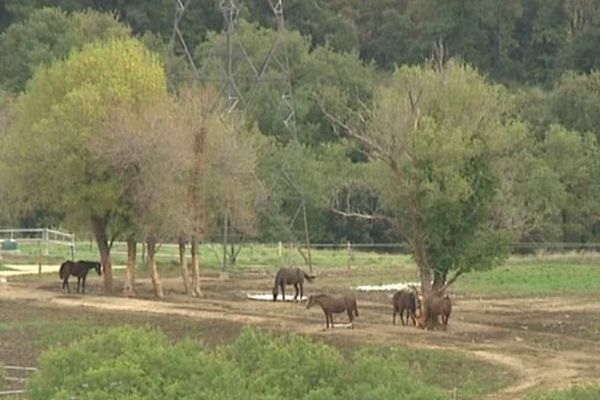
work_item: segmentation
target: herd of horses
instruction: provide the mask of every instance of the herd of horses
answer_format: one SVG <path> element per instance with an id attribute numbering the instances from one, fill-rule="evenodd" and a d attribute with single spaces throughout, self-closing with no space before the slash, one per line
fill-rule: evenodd
<path id="1" fill-rule="evenodd" d="M 402 325 L 407 325 L 410 317 L 414 326 L 424 329 L 433 329 L 440 325 L 439 320 L 441 316 L 441 325 L 445 331 L 452 309 L 451 298 L 443 292 L 433 291 L 421 299 L 416 288 L 411 286 L 410 288 L 397 291 L 392 298 L 393 317 L 392 322 L 395 326 L 396 320 L 396 314 L 400 315 Z M 326 321 L 326 329 L 333 328 L 333 314 L 347 313 L 349 320 L 350 327 L 353 328 L 354 317 L 358 317 L 357 299 L 353 296 L 347 295 L 339 297 L 322 294 L 308 296 L 306 308 L 310 309 L 313 305 L 318 304 L 324 312 Z M 294 301 L 301 301 L 303 297 L 303 285 L 305 279 L 311 283 L 316 276 L 308 274 L 299 268 L 280 268 L 276 274 L 273 287 L 273 301 L 276 301 L 280 290 L 285 302 L 285 287 L 292 285 L 295 289 Z"/>
<path id="2" fill-rule="evenodd" d="M 447 325 L 452 308 L 450 297 L 446 294 L 434 291 L 423 298 L 419 297 L 416 288 L 412 287 L 398 291 L 392 296 L 393 318 L 392 323 L 396 324 L 396 314 L 400 315 L 402 325 L 407 325 L 410 317 L 414 326 L 421 328 L 433 329 L 440 324 L 439 320 L 441 316 L 441 326 L 445 329 Z M 310 295 L 307 300 L 306 308 L 309 309 L 316 304 L 322 308 L 326 319 L 326 329 L 334 328 L 333 314 L 347 313 L 350 325 L 353 329 L 354 318 L 359 316 L 356 297 L 349 295 L 338 297 L 325 294 Z M 303 287 L 305 280 L 311 282 L 315 279 L 314 275 L 308 274 L 299 268 L 280 268 L 276 274 L 272 291 L 273 301 L 277 301 L 280 290 L 282 298 L 285 302 L 285 286 L 294 286 L 295 290 L 294 301 L 302 301 L 304 292 Z M 92 268 L 100 277 L 101 273 L 101 263 L 94 261 L 75 261 L 67 260 L 60 265 L 59 276 L 62 281 L 62 289 L 70 293 L 68 280 L 71 275 L 77 277 L 77 293 L 85 293 L 85 284 L 88 273 Z"/>

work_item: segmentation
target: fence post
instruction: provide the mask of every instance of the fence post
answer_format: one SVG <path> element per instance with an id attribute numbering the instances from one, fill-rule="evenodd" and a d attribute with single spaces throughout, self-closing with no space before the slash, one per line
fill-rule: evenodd
<path id="1" fill-rule="evenodd" d="M 347 269 L 350 269 L 351 265 L 352 255 L 352 246 L 350 241 L 347 241 Z"/>
<path id="2" fill-rule="evenodd" d="M 39 250 L 38 267 L 38 275 L 41 276 L 42 272 L 42 260 L 43 254 L 42 245 L 41 241 L 38 241 L 39 246 Z"/>
<path id="3" fill-rule="evenodd" d="M 278 244 L 278 253 L 280 261 L 280 266 L 283 266 L 283 246 L 281 241 L 279 241 Z"/>
<path id="4" fill-rule="evenodd" d="M 48 248 L 49 234 L 48 229 L 46 228 L 44 228 L 43 233 L 43 251 L 45 256 L 48 256 L 49 252 Z"/>

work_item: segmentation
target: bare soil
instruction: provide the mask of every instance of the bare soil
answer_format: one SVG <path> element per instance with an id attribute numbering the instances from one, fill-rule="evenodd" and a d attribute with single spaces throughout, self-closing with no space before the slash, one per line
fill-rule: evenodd
<path id="1" fill-rule="evenodd" d="M 392 324 L 391 292 L 357 292 L 360 316 L 355 322 L 355 329 L 324 330 L 325 320 L 320 308 L 307 309 L 298 303 L 268 302 L 251 300 L 246 297 L 248 291 L 271 291 L 272 274 L 261 272 L 231 273 L 230 279 L 223 281 L 215 274 L 203 278 L 203 298 L 195 299 L 185 296 L 178 278 L 163 279 L 167 298 L 161 301 L 153 300 L 149 280 L 138 279 L 137 298 L 103 295 L 99 277 L 88 278 L 87 295 L 63 294 L 57 278 L 46 275 L 38 279 L 9 278 L 8 283 L 0 284 L 0 328 L 3 323 L 16 325 L 37 315 L 68 320 L 72 315 L 84 313 L 95 320 L 110 322 L 126 321 L 161 327 L 183 337 L 198 336 L 210 344 L 224 343 L 234 338 L 245 325 L 257 326 L 277 332 L 297 332 L 318 337 L 330 343 L 341 346 L 372 344 L 399 345 L 422 349 L 440 349 L 460 352 L 509 369 L 517 377 L 512 385 L 486 398 L 495 400 L 518 399 L 530 390 L 568 387 L 573 384 L 592 382 L 600 377 L 600 345 L 598 341 L 600 298 L 582 296 L 560 297 L 481 298 L 453 292 L 453 311 L 447 331 L 422 331 L 415 328 Z M 0 362 L 11 365 L 35 365 L 41 346 L 29 346 L 24 339 L 31 327 L 25 324 L 18 329 L 0 329 Z M 373 274 L 373 284 L 383 277 L 373 272 L 333 270 L 320 275 L 316 281 L 305 285 L 305 293 L 342 293 L 351 291 L 346 284 L 348 276 L 367 280 Z M 335 320 L 345 324 L 346 319 L 340 315 Z M 122 288 L 117 284 L 116 293 L 122 293 Z"/>

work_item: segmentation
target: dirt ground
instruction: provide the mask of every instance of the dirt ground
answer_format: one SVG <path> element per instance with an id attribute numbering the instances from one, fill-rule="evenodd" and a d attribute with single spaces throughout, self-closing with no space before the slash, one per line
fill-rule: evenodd
<path id="1" fill-rule="evenodd" d="M 272 284 L 272 274 L 257 272 L 231 275 L 230 280 L 220 280 L 216 274 L 206 276 L 203 280 L 204 297 L 200 299 L 187 298 L 182 292 L 179 280 L 175 278 L 164 279 L 167 300 L 157 301 L 151 298 L 150 283 L 145 279 L 138 279 L 138 299 L 102 295 L 99 278 L 89 279 L 87 295 L 63 294 L 56 279 L 45 275 L 41 280 L 10 278 L 7 283 L 0 283 L 0 320 L 11 320 L 7 313 L 40 312 L 60 318 L 82 309 L 95 318 L 119 320 L 142 320 L 156 326 L 178 324 L 183 336 L 187 330 L 203 329 L 208 342 L 219 343 L 235 337 L 244 325 L 253 325 L 275 331 L 292 331 L 319 337 L 334 344 L 341 343 L 400 345 L 422 349 L 440 349 L 460 352 L 509 369 L 517 378 L 512 385 L 487 397 L 491 400 L 518 399 L 533 388 L 560 388 L 596 380 L 600 375 L 600 345 L 598 341 L 600 299 L 589 297 L 536 297 L 516 298 L 476 297 L 453 291 L 453 311 L 447 331 L 425 331 L 391 324 L 390 292 L 357 293 L 360 315 L 353 330 L 343 328 L 324 331 L 324 317 L 321 310 L 315 308 L 308 310 L 300 304 L 249 300 L 245 294 L 249 292 L 269 292 Z M 307 293 L 341 293 L 351 290 L 342 284 L 348 277 L 368 279 L 370 272 L 333 270 L 319 275 L 318 280 L 304 287 Z M 14 345 L 20 338 L 9 338 L 0 331 L 0 358 L 5 364 L 32 365 L 40 354 Z M 335 321 L 346 322 L 340 315 Z M 122 293 L 118 283 L 115 292 Z"/>

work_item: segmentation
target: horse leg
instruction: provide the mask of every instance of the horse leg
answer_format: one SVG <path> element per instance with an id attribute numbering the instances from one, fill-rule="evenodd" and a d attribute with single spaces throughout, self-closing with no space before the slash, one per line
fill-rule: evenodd
<path id="1" fill-rule="evenodd" d="M 347 313 L 349 318 L 349 322 L 351 326 L 351 329 L 353 329 L 353 309 L 349 308 L 348 310 L 347 308 Z"/>
<path id="2" fill-rule="evenodd" d="M 68 275 L 63 281 L 62 288 L 64 292 L 65 285 L 66 286 L 68 294 L 69 292 L 70 294 L 70 289 L 68 283 Z"/>
<path id="3" fill-rule="evenodd" d="M 414 311 L 410 311 L 410 316 L 412 320 L 413 324 L 413 326 L 416 326 L 415 312 Z M 408 319 L 407 322 L 408 324 Z"/>
<path id="4" fill-rule="evenodd" d="M 401 322 L 404 327 L 408 321 L 408 315 L 406 318 L 406 322 L 405 324 L 404 316 L 404 312 L 405 310 L 401 308 L 400 313 Z"/>
<path id="5" fill-rule="evenodd" d="M 80 288 L 81 278 L 79 277 L 77 277 L 77 292 L 79 295 L 80 291 Z"/>
<path id="6" fill-rule="evenodd" d="M 82 294 L 86 293 L 85 292 L 85 285 L 86 277 L 85 275 L 82 279 Z"/>
<path id="7" fill-rule="evenodd" d="M 285 283 L 283 284 L 281 284 L 280 287 L 282 294 L 282 300 L 285 301 Z"/>
<path id="8" fill-rule="evenodd" d="M 325 330 L 329 328 L 329 316 L 327 312 L 325 310 L 324 312 L 326 320 L 326 326 Z"/>
<path id="9" fill-rule="evenodd" d="M 301 283 L 299 284 L 300 290 L 300 296 L 299 301 L 302 302 L 303 296 L 303 283 Z"/>
<path id="10" fill-rule="evenodd" d="M 398 309 L 394 308 L 393 313 L 393 325 L 395 325 L 396 321 L 396 316 L 397 310 Z"/>

